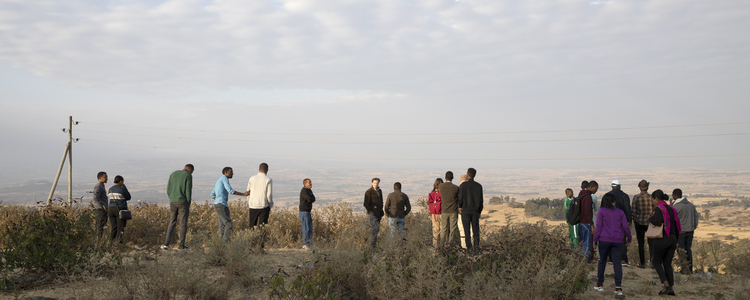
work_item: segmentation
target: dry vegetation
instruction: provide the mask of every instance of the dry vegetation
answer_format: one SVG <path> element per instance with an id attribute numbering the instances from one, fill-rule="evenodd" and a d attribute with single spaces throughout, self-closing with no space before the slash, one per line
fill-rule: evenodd
<path id="1" fill-rule="evenodd" d="M 315 207 L 313 214 L 315 251 L 300 250 L 301 234 L 296 209 L 273 209 L 268 227 L 258 230 L 248 229 L 246 206 L 239 202 L 229 204 L 235 229 L 228 244 L 217 238 L 216 215 L 212 205 L 204 202 L 192 204 L 187 242 L 193 251 L 157 250 L 163 242 L 168 216 L 168 208 L 150 204 L 131 206 L 134 218 L 128 225 L 126 235 L 127 245 L 122 246 L 99 242 L 93 237 L 93 217 L 90 211 L 77 206 L 71 208 L 58 205 L 43 210 L 15 205 L 0 205 L 1 262 L 0 297 L 11 298 L 42 296 L 63 299 L 282 299 L 446 299 L 541 299 L 612 298 L 613 283 L 611 266 L 607 271 L 608 292 L 604 294 L 589 290 L 596 266 L 584 264 L 567 244 L 567 229 L 562 221 L 547 222 L 543 218 L 526 216 L 521 208 L 512 208 L 507 205 L 487 205 L 482 220 L 482 249 L 479 255 L 468 255 L 456 248 L 434 249 L 431 245 L 431 231 L 428 216 L 419 211 L 407 216 L 407 242 L 392 239 L 385 219 L 382 224 L 379 248 L 374 250 L 367 247 L 368 228 L 365 216 L 354 212 L 354 206 L 345 203 Z M 676 290 L 681 297 L 691 299 L 750 299 L 750 241 L 740 238 L 729 240 L 722 237 L 719 241 L 699 238 L 694 247 L 695 265 L 705 272 L 711 271 L 713 279 L 704 280 L 694 276 L 677 275 Z M 655 273 L 652 269 L 626 268 L 623 284 L 628 298 L 645 299 L 653 297 L 659 289 Z M 712 207 L 711 221 L 702 224 L 702 228 L 710 228 L 718 223 L 719 207 Z M 628 250 L 632 261 L 638 257 L 635 242 Z M 735 224 L 743 215 L 735 214 L 725 222 Z"/>

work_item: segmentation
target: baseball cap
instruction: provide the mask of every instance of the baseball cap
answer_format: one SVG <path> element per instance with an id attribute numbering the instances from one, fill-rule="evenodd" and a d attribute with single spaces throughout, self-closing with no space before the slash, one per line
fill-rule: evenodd
<path id="1" fill-rule="evenodd" d="M 621 185 L 619 181 L 620 180 L 613 180 L 611 184 L 613 186 L 619 186 Z"/>

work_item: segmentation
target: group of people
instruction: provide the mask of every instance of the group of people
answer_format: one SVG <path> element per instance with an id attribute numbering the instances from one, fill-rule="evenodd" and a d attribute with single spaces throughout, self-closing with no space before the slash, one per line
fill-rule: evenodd
<path id="1" fill-rule="evenodd" d="M 119 175 L 115 176 L 114 181 L 114 185 L 107 191 L 104 184 L 108 182 L 108 176 L 106 172 L 98 172 L 97 177 L 98 181 L 93 190 L 93 197 L 91 204 L 93 205 L 95 214 L 96 234 L 98 238 L 102 238 L 107 221 L 109 219 L 111 231 L 109 240 L 123 243 L 123 236 L 125 227 L 128 219 L 121 217 L 120 211 L 128 211 L 127 202 L 132 198 L 124 182 L 124 178 Z"/>
<path id="2" fill-rule="evenodd" d="M 631 201 L 630 197 L 622 191 L 619 179 L 611 182 L 612 189 L 602 197 L 601 205 L 597 204 L 596 196 L 599 186 L 596 181 L 583 181 L 578 196 L 574 198 L 573 189 L 566 189 L 565 208 L 567 214 L 574 201 L 578 201 L 581 218 L 580 223 L 569 225 L 569 240 L 572 246 L 581 248 L 581 254 L 588 262 L 592 262 L 595 247 L 598 252 L 598 275 L 595 290 L 603 291 L 604 272 L 608 261 L 612 264 L 615 272 L 615 294 L 622 297 L 622 267 L 630 267 L 627 250 L 632 240 L 631 226 L 635 228 L 638 243 L 639 261 L 638 268 L 645 268 L 645 237 L 649 233 L 648 243 L 652 266 L 656 271 L 663 285 L 659 295 L 674 295 L 674 271 L 672 267 L 672 261 L 677 248 L 684 249 L 688 265 L 680 271 L 684 274 L 691 274 L 693 269 L 692 256 L 692 246 L 693 234 L 698 225 L 698 215 L 696 207 L 684 197 L 681 189 L 673 189 L 671 200 L 661 189 L 648 194 L 650 182 L 642 180 L 637 184 L 640 191 Z"/>

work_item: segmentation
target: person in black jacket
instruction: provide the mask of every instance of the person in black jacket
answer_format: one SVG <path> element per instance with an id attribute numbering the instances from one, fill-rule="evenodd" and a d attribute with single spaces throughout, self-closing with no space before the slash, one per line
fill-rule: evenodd
<path id="1" fill-rule="evenodd" d="M 372 187 L 365 192 L 364 199 L 364 205 L 367 211 L 371 228 L 371 247 L 375 248 L 377 244 L 377 237 L 379 233 L 381 220 L 384 214 L 383 205 L 383 199 L 382 192 L 379 186 L 380 178 L 373 178 L 371 181 Z"/>
<path id="2" fill-rule="evenodd" d="M 665 202 L 670 198 L 660 190 L 656 190 L 651 195 L 653 200 L 658 202 L 655 208 L 652 217 L 648 220 L 655 226 L 663 226 L 662 238 L 655 238 L 653 242 L 654 252 L 654 256 L 652 262 L 657 273 L 664 287 L 659 293 L 659 295 L 676 295 L 673 289 L 674 283 L 674 271 L 672 266 L 672 262 L 681 230 L 681 225 L 676 210 Z M 667 216 L 663 213 L 666 212 Z"/>
<path id="3" fill-rule="evenodd" d="M 302 228 L 303 242 L 302 249 L 310 249 L 313 231 L 312 227 L 312 223 L 311 212 L 313 204 L 315 201 L 315 197 L 311 189 L 312 185 L 311 179 L 307 178 L 303 180 L 303 187 L 300 192 L 299 217 L 301 221 Z"/>
<path id="4" fill-rule="evenodd" d="M 463 182 L 459 187 L 458 205 L 462 220 L 462 224 L 464 229 L 466 248 L 476 253 L 479 245 L 479 221 L 481 213 L 483 209 L 483 193 L 481 184 L 475 181 L 476 170 L 473 168 L 469 168 L 466 175 L 467 181 Z M 473 245 L 472 243 L 473 236 Z"/>
<path id="5" fill-rule="evenodd" d="M 119 243 L 123 243 L 123 239 L 124 229 L 126 225 L 126 220 L 121 219 L 119 213 L 120 210 L 128 210 L 127 203 L 131 198 L 131 196 L 124 183 L 124 178 L 118 174 L 114 179 L 114 186 L 111 187 L 108 192 L 109 203 L 107 211 L 111 229 L 110 239 L 113 243 L 116 239 Z"/>
<path id="6" fill-rule="evenodd" d="M 611 184 L 612 190 L 606 194 L 613 194 L 616 200 L 615 207 L 623 211 L 625 214 L 628 223 L 632 228 L 632 211 L 630 202 L 630 197 L 625 193 L 621 189 L 621 185 L 619 180 L 613 180 Z M 623 243 L 626 243 L 622 253 L 622 258 L 621 262 L 623 267 L 630 267 L 629 260 L 627 253 L 627 242 L 623 236 Z"/>

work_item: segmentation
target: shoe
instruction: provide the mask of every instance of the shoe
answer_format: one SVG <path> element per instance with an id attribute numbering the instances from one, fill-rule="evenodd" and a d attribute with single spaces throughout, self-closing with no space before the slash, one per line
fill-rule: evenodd
<path id="1" fill-rule="evenodd" d="M 623 267 L 632 267 L 627 263 L 623 263 L 622 266 Z"/>
<path id="2" fill-rule="evenodd" d="M 608 262 L 609 265 L 613 265 L 613 262 Z"/>
<path id="3" fill-rule="evenodd" d="M 310 248 L 309 246 L 305 245 L 304 246 L 303 244 L 302 249 L 307 250 L 311 249 Z"/>
<path id="4" fill-rule="evenodd" d="M 615 296 L 615 298 L 620 299 L 624 299 L 624 295 L 622 290 L 621 288 L 617 288 L 614 292 Z"/>
<path id="5" fill-rule="evenodd" d="M 193 249 L 187 246 L 185 246 L 183 247 L 178 248 L 178 250 L 183 251 L 183 250 L 185 251 L 189 251 Z"/>
<path id="6" fill-rule="evenodd" d="M 644 269 L 645 269 L 645 266 L 643 265 L 638 265 L 637 268 Z"/>
<path id="7" fill-rule="evenodd" d="M 161 245 L 160 248 L 160 249 L 165 250 L 170 250 L 169 246 L 165 245 Z"/>
<path id="8" fill-rule="evenodd" d="M 604 287 L 602 286 L 596 286 L 593 288 L 597 291 L 602 292 L 604 291 Z"/>

